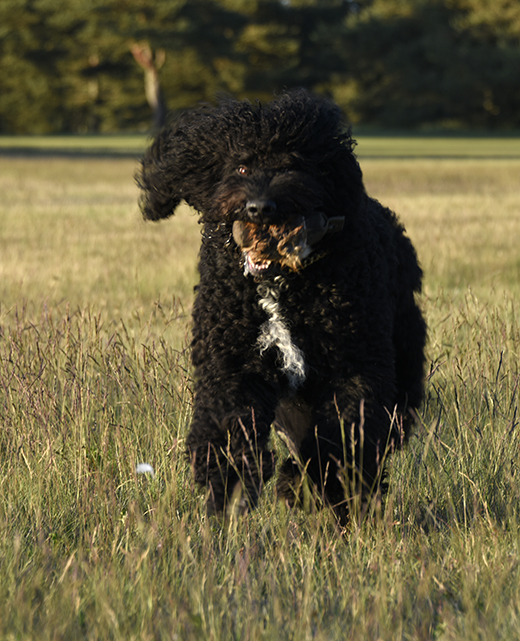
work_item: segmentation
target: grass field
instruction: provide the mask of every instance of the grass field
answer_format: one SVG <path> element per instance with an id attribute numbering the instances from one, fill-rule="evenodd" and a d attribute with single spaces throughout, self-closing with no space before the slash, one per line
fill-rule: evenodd
<path id="1" fill-rule="evenodd" d="M 480 136 L 432 135 L 413 133 L 405 136 L 368 134 L 354 132 L 358 143 L 357 152 L 360 157 L 421 157 L 444 158 L 499 158 L 520 159 L 520 136 L 501 136 L 484 133 Z M 22 153 L 41 154 L 55 153 L 60 154 L 90 155 L 104 153 L 114 156 L 140 154 L 146 145 L 148 137 L 144 134 L 122 135 L 100 135 L 6 136 L 0 136 L 0 151 L 4 153 L 18 154 Z"/>
<path id="2" fill-rule="evenodd" d="M 518 409 L 520 322 L 517 308 L 520 295 L 520 160 L 514 158 L 366 159 L 363 165 L 368 192 L 398 212 L 416 246 L 426 275 L 422 304 L 430 326 L 427 396 L 416 433 L 406 451 L 394 457 L 384 511 L 340 534 L 329 511 L 312 514 L 291 511 L 276 501 L 269 486 L 257 510 L 225 529 L 204 515 L 203 498 L 194 488 L 182 452 L 191 409 L 188 327 L 200 234 L 195 215 L 186 210 L 162 224 L 142 223 L 132 176 L 137 164 L 130 158 L 24 157 L 0 156 L 0 583 L 0 639 L 156 639 L 481 640 L 520 639 L 520 442 Z M 139 462 L 152 463 L 156 476 L 135 474 Z"/>

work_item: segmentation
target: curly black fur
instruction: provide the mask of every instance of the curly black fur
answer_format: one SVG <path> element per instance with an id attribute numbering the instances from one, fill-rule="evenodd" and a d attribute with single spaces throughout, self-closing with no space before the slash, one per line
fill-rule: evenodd
<path id="1" fill-rule="evenodd" d="M 292 504 L 298 501 L 301 470 L 344 521 L 347 517 L 349 501 L 360 488 L 362 497 L 379 487 L 386 452 L 402 445 L 411 429 L 411 416 L 422 400 L 426 327 L 414 295 L 420 291 L 422 274 L 412 245 L 394 214 L 366 194 L 350 131 L 344 128 L 337 105 L 297 89 L 265 106 L 230 100 L 215 108 L 204 107 L 186 113 L 160 133 L 145 156 L 138 182 L 142 190 L 141 207 L 145 218 L 156 220 L 170 216 L 182 199 L 198 210 L 203 227 L 199 269 L 200 277 L 193 313 L 192 358 L 196 374 L 194 415 L 187 442 L 197 484 L 209 487 L 209 509 L 216 512 L 224 510 L 238 487 L 250 506 L 255 504 L 263 484 L 273 473 L 273 459 L 268 447 L 271 425 L 286 433 L 292 443 L 295 455 L 282 466 L 277 490 Z M 294 215 L 308 217 L 318 212 L 327 218 L 344 217 L 343 228 L 323 235 L 297 272 L 277 263 L 253 265 L 251 273 L 244 269 L 245 255 L 233 237 L 233 222 L 240 221 L 264 226 L 282 224 Z M 292 348 L 304 358 L 304 374 L 294 378 L 283 368 L 281 342 L 258 339 L 270 329 L 268 308 L 261 301 L 275 305 L 275 314 L 289 337 L 289 361 Z"/>

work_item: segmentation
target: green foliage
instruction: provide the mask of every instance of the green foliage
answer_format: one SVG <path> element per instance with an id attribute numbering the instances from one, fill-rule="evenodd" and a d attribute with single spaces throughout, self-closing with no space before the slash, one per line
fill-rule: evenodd
<path id="1" fill-rule="evenodd" d="M 263 101 L 285 88 L 299 86 L 331 94 L 354 121 L 390 126 L 520 127 L 520 91 L 516 76 L 520 61 L 520 5 L 512 0 L 373 0 L 365 2 L 342 0 L 156 0 L 153 4 L 140 0 L 4 0 L 0 5 L 0 133 L 92 132 L 101 131 L 148 130 L 152 119 L 144 94 L 142 72 L 129 51 L 133 42 L 147 42 L 153 51 L 165 52 L 164 62 L 159 69 L 162 90 L 170 110 L 186 108 L 200 100 L 213 101 L 220 92 Z"/>
<path id="2" fill-rule="evenodd" d="M 485 1 L 471 2 L 464 0 L 402 0 L 398 3 L 376 0 L 351 21 L 348 49 L 356 91 L 352 103 L 356 119 L 394 126 L 429 124 L 452 126 L 494 127 L 517 125 L 520 102 L 520 91 L 514 79 L 520 60 L 520 6 L 507 0 L 498 3 Z"/>
<path id="3" fill-rule="evenodd" d="M 0 97 L 1 129 L 4 133 L 117 130 L 133 126 L 140 113 L 144 119 L 146 110 L 142 87 L 128 51 L 129 28 L 124 19 L 118 20 L 125 14 L 116 1 L 94 0 L 71 2 L 67 0 L 23 0 L 19 3 L 8 0 L 0 5 L 0 21 L 2 32 L 0 39 L 0 58 L 3 72 L 0 77 Z M 134 95 L 141 97 L 136 102 Z"/>

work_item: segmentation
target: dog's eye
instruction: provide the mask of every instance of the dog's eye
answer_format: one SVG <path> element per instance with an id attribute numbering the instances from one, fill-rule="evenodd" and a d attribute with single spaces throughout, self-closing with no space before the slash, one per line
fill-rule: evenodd
<path id="1" fill-rule="evenodd" d="M 244 165 L 240 165 L 237 169 L 237 172 L 241 175 L 245 176 L 249 174 L 249 168 Z"/>

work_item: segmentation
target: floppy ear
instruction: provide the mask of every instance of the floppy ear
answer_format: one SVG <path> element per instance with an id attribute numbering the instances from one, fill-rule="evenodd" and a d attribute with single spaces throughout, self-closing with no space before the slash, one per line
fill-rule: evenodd
<path id="1" fill-rule="evenodd" d="M 211 108 L 201 108 L 196 110 L 182 114 L 175 122 L 161 130 L 142 159 L 140 172 L 136 176 L 137 184 L 142 191 L 139 200 L 140 207 L 144 217 L 150 220 L 158 220 L 173 215 L 176 208 L 183 199 L 199 211 L 204 211 L 211 187 L 216 181 L 216 175 L 221 165 L 217 152 L 217 145 L 214 141 L 214 132 L 215 110 Z"/>
<path id="2" fill-rule="evenodd" d="M 145 154 L 141 162 L 141 170 L 136 176 L 136 181 L 141 191 L 139 203 L 144 218 L 151 220 L 157 220 L 171 216 L 181 200 L 182 186 L 169 169 L 173 161 L 171 144 L 172 132 L 166 128 L 161 130 Z"/>

